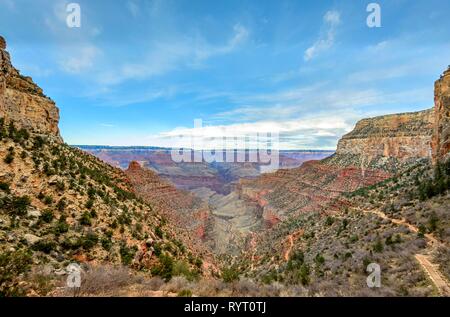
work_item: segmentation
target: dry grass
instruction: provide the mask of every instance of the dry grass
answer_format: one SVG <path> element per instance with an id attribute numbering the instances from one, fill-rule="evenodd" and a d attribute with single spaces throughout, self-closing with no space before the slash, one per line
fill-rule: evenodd
<path id="1" fill-rule="evenodd" d="M 82 274 L 81 287 L 75 290 L 64 287 L 61 296 L 114 296 L 119 294 L 123 289 L 132 284 L 137 280 L 136 278 L 128 268 L 123 266 L 117 266 L 108 265 L 104 266 L 88 266 L 84 268 Z M 64 285 L 65 281 L 63 281 Z"/>

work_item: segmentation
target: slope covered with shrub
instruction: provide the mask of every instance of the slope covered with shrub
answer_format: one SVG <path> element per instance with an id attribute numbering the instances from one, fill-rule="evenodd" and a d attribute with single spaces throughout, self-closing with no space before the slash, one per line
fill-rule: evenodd
<path id="1" fill-rule="evenodd" d="M 124 173 L 79 150 L 62 143 L 53 137 L 16 129 L 13 123 L 5 124 L 4 120 L 0 120 L 0 261 L 13 265 L 12 269 L 1 265 L 0 290 L 2 295 L 21 294 L 29 290 L 31 282 L 27 275 L 31 268 L 45 267 L 53 272 L 65 268 L 69 263 L 114 264 L 126 266 L 168 279 L 174 274 L 181 274 L 193 279 L 202 273 L 201 250 L 189 250 L 182 242 L 185 233 L 176 230 L 148 204 L 136 197 L 129 182 Z"/>

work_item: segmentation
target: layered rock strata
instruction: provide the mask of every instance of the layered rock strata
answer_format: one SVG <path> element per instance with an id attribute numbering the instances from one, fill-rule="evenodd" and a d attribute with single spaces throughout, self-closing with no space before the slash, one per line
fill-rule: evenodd
<path id="1" fill-rule="evenodd" d="M 27 77 L 20 74 L 18 70 L 12 66 L 10 56 L 6 49 L 6 42 L 3 37 L 0 37 L 0 117 L 4 118 L 7 123 L 13 121 L 18 129 L 23 128 L 52 136 L 61 142 L 58 125 L 59 119 L 59 111 L 54 102 L 49 98 L 45 96 L 41 88 L 34 83 L 31 77 Z"/>
<path id="2" fill-rule="evenodd" d="M 434 130 L 432 146 L 433 150 L 433 163 L 445 159 L 449 157 L 450 145 L 450 66 L 444 73 L 439 80 L 435 81 L 435 98 L 434 121 Z"/>

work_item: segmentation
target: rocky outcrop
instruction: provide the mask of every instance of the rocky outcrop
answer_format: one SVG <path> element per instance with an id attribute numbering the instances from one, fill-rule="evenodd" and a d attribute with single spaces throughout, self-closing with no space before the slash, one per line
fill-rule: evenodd
<path id="1" fill-rule="evenodd" d="M 388 115 L 366 119 L 359 121 L 351 132 L 343 136 L 337 145 L 336 156 L 329 161 L 340 161 L 342 165 L 350 165 L 379 168 L 390 163 L 389 168 L 393 167 L 398 163 L 403 163 L 420 158 L 427 158 L 431 157 L 431 139 L 433 132 L 433 124 L 434 118 L 433 109 L 417 112 Z"/>
<path id="2" fill-rule="evenodd" d="M 54 136 L 56 140 L 61 140 L 58 127 L 59 117 L 59 111 L 54 102 L 49 98 L 44 95 L 42 89 L 34 83 L 31 77 L 22 76 L 17 69 L 12 66 L 10 56 L 6 49 L 6 43 L 4 38 L 0 37 L 0 117 L 4 118 L 6 122 L 14 121 L 18 128 L 24 128 L 48 135 Z"/>
<path id="3" fill-rule="evenodd" d="M 434 130 L 432 146 L 433 150 L 433 163 L 448 158 L 450 149 L 450 66 L 439 79 L 435 83 L 435 97 L 434 120 Z"/>
<path id="4" fill-rule="evenodd" d="M 325 164 L 321 161 L 312 161 L 304 163 L 301 167 L 296 169 L 284 170 L 280 170 L 275 173 L 265 174 L 254 181 L 250 180 L 242 180 L 240 184 L 239 189 L 242 199 L 256 202 L 263 210 L 262 216 L 269 226 L 275 219 L 275 223 L 282 220 L 299 213 L 317 211 L 324 209 L 331 201 L 340 195 L 345 192 L 351 192 L 359 188 L 371 185 L 388 178 L 390 174 L 382 170 L 368 169 L 362 173 L 359 167 L 351 166 L 341 167 Z"/>
<path id="5" fill-rule="evenodd" d="M 151 170 L 144 168 L 136 161 L 132 161 L 125 172 L 129 179 L 137 195 L 155 207 L 159 213 L 164 215 L 170 219 L 172 223 L 177 225 L 182 228 L 187 228 L 193 232 L 197 232 L 197 238 L 204 238 L 204 234 L 209 213 L 208 206 L 192 193 L 186 192 L 178 189 L 169 182 L 163 179 Z"/>

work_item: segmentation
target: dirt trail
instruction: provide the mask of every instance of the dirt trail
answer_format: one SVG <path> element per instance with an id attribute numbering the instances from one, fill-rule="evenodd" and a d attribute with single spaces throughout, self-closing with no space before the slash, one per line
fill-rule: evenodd
<path id="1" fill-rule="evenodd" d="M 303 235 L 304 231 L 303 229 L 300 230 L 291 234 L 287 237 L 289 245 L 288 244 L 288 248 L 285 252 L 284 254 L 284 258 L 287 262 L 289 260 L 290 256 L 291 253 L 294 246 L 294 240 L 298 238 L 299 236 Z"/>
<path id="2" fill-rule="evenodd" d="M 428 256 L 421 254 L 416 254 L 415 257 L 419 263 L 425 271 L 430 279 L 434 284 L 439 291 L 443 296 L 450 296 L 450 285 L 449 283 L 439 270 L 437 266 L 430 261 Z"/>
<path id="3" fill-rule="evenodd" d="M 291 233 L 288 237 L 288 240 L 289 244 L 288 249 L 285 251 L 284 258 L 287 262 L 288 261 L 294 245 L 294 239 L 292 234 Z"/>
<path id="4" fill-rule="evenodd" d="M 395 224 L 405 226 L 413 232 L 417 233 L 419 232 L 419 228 L 409 223 L 404 219 L 399 219 L 391 218 L 384 213 L 379 210 L 364 210 L 357 208 L 360 210 L 367 213 L 372 213 L 378 215 L 380 218 L 388 220 Z M 432 234 L 425 234 L 425 238 L 431 243 L 432 247 L 442 246 L 442 243 L 435 238 Z"/>
<path id="5" fill-rule="evenodd" d="M 430 256 L 422 254 L 416 254 L 415 257 L 419 264 L 426 273 L 441 295 L 446 296 L 450 296 L 450 284 L 447 280 L 445 276 L 439 271 L 438 266 L 430 261 Z M 361 211 L 367 213 L 377 214 L 380 218 L 388 220 L 395 224 L 405 226 L 413 232 L 417 233 L 419 232 L 419 228 L 409 223 L 404 219 L 399 219 L 391 218 L 384 213 L 379 210 L 364 210 L 359 208 L 355 208 Z M 439 241 L 431 234 L 425 234 L 425 238 L 429 241 L 432 250 L 440 246 L 444 244 Z"/>

